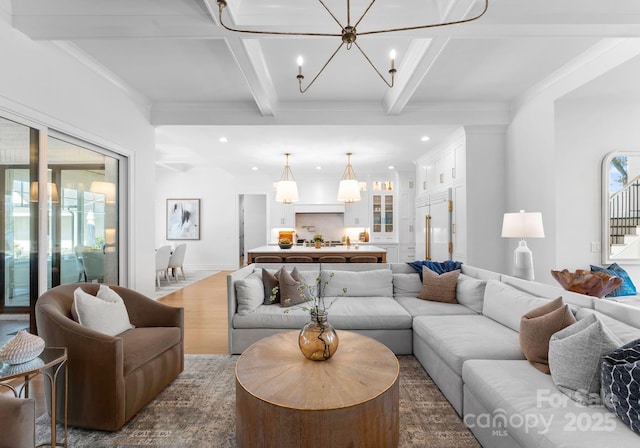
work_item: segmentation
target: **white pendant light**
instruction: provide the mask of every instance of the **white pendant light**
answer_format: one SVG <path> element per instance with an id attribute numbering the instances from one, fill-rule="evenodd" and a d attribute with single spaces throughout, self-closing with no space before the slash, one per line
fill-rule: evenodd
<path id="1" fill-rule="evenodd" d="M 289 204 L 293 202 L 297 202 L 299 199 L 297 186 L 289 165 L 289 158 L 290 154 L 286 152 L 286 163 L 280 180 L 277 184 L 276 191 L 276 201 L 281 202 L 285 204 Z"/>
<path id="2" fill-rule="evenodd" d="M 352 203 L 361 200 L 359 183 L 352 168 L 350 160 L 352 153 L 347 153 L 348 158 L 348 162 L 339 185 L 338 195 L 337 200 L 347 203 Z"/>

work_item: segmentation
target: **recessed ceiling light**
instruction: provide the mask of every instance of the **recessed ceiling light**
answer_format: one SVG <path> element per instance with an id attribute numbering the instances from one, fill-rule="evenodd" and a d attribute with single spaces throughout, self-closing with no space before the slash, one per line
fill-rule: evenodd
<path id="1" fill-rule="evenodd" d="M 258 169 L 258 167 L 257 166 L 253 166 L 252 169 L 253 171 L 257 171 Z"/>
<path id="2" fill-rule="evenodd" d="M 389 171 L 390 170 L 393 170 L 395 168 L 393 167 L 395 166 L 392 165 L 388 166 Z"/>
<path id="3" fill-rule="evenodd" d="M 227 143 L 228 141 L 229 140 L 225 137 L 220 137 L 219 140 L 219 142 L 223 143 Z"/>
<path id="4" fill-rule="evenodd" d="M 316 166 L 315 170 L 316 168 L 316 170 L 320 170 L 323 168 L 320 166 Z"/>
<path id="5" fill-rule="evenodd" d="M 424 142 L 426 142 L 430 140 L 430 137 L 425 135 L 426 136 L 421 137 L 421 141 Z"/>

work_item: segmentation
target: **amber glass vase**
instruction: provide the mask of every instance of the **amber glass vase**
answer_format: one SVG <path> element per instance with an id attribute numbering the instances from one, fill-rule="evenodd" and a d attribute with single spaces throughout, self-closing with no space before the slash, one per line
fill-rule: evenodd
<path id="1" fill-rule="evenodd" d="M 310 360 L 319 361 L 327 360 L 333 356 L 338 347 L 338 337 L 333 327 L 327 320 L 327 312 L 311 313 L 311 321 L 302 328 L 299 337 L 299 347 L 304 356 Z"/>

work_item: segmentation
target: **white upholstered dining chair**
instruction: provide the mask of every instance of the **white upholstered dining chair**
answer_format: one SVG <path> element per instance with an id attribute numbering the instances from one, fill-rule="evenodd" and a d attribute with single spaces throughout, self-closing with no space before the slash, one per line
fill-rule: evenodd
<path id="1" fill-rule="evenodd" d="M 172 272 L 177 281 L 179 279 L 178 270 L 179 268 L 185 281 L 186 278 L 183 267 L 184 259 L 186 251 L 186 243 L 182 243 L 177 245 L 170 257 L 168 265 L 168 269 Z"/>
<path id="2" fill-rule="evenodd" d="M 161 273 L 165 278 L 170 285 L 169 266 L 169 260 L 171 256 L 171 247 L 168 245 L 160 247 L 156 251 L 156 281 L 157 287 L 160 287 L 160 279 Z"/>

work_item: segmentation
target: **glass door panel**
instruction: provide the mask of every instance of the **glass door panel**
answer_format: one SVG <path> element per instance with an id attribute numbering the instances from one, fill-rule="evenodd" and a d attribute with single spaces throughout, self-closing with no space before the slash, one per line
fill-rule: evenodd
<path id="1" fill-rule="evenodd" d="M 2 289 L 0 299 L 0 313 L 28 313 L 31 306 L 37 298 L 37 225 L 38 221 L 37 210 L 37 190 L 32 201 L 31 185 L 37 186 L 38 143 L 39 139 L 38 131 L 29 127 L 0 117 L 0 187 L 2 198 L 0 206 L 0 272 Z"/>
<path id="2" fill-rule="evenodd" d="M 51 255 L 50 278 L 51 286 L 82 281 L 118 284 L 118 179 L 118 159 L 53 137 L 49 137 L 49 166 L 53 182 L 61 193 L 60 203 L 55 207 L 50 215 L 50 228 L 49 251 Z"/>

